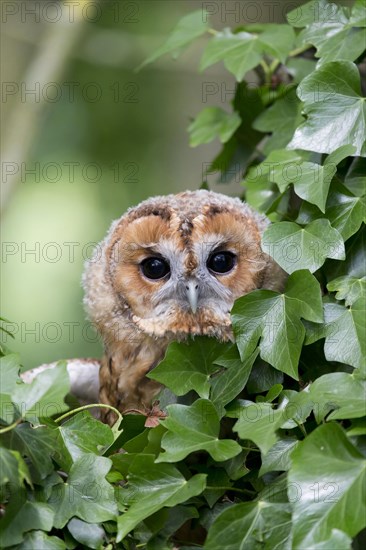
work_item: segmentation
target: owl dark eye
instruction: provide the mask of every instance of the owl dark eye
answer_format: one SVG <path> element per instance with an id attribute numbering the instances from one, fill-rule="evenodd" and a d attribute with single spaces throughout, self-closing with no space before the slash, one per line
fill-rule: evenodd
<path id="1" fill-rule="evenodd" d="M 147 278 L 156 280 L 162 278 L 170 272 L 170 267 L 168 263 L 164 259 L 157 257 L 151 257 L 147 258 L 141 262 L 141 268 L 143 273 Z"/>
<path id="2" fill-rule="evenodd" d="M 220 274 L 227 273 L 232 270 L 235 264 L 236 256 L 232 253 L 227 251 L 223 251 L 212 254 L 209 258 L 207 263 L 207 267 L 212 271 Z"/>

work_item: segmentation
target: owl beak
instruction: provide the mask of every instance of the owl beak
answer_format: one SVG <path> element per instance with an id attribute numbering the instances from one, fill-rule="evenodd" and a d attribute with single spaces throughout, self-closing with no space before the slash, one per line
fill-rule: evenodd
<path id="1" fill-rule="evenodd" d="M 189 281 L 186 285 L 187 296 L 188 300 L 191 310 L 194 314 L 196 313 L 198 305 L 198 285 L 196 281 Z"/>

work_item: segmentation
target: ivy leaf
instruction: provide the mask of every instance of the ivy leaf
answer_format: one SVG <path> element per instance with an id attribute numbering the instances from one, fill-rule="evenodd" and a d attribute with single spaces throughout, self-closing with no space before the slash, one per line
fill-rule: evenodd
<path id="1" fill-rule="evenodd" d="M 344 262 L 327 261 L 324 267 L 324 273 L 328 282 L 339 276 L 347 276 L 361 278 L 365 275 L 365 268 L 366 256 L 365 252 L 366 248 L 366 225 L 363 225 L 358 232 L 354 235 L 345 243 L 346 253 L 346 258 Z"/>
<path id="2" fill-rule="evenodd" d="M 366 524 L 365 501 L 361 492 L 365 482 L 366 460 L 351 443 L 339 425 L 331 422 L 320 426 L 301 442 L 291 456 L 292 466 L 289 472 L 289 486 L 296 486 L 298 498 L 293 500 L 293 546 L 294 550 L 313 547 L 315 544 L 326 541 L 331 536 L 334 526 L 343 531 L 350 536 L 356 535 Z M 347 516 L 343 513 L 347 509 Z"/>
<path id="3" fill-rule="evenodd" d="M 307 18 L 306 27 L 300 34 L 298 38 L 299 44 L 312 44 L 317 48 L 316 57 L 321 58 L 321 62 L 333 61 L 339 59 L 353 61 L 365 50 L 366 35 L 362 19 L 361 7 L 360 5 L 349 14 L 347 8 L 326 2 L 322 1 L 310 2 L 313 14 Z M 306 5 L 301 7 L 306 9 Z"/>
<path id="4" fill-rule="evenodd" d="M 325 210 L 325 206 L 331 181 L 336 172 L 336 165 L 346 157 L 354 152 L 355 147 L 347 145 L 340 148 L 326 158 L 323 166 L 313 162 L 304 161 L 303 156 L 294 151 L 283 150 L 273 151 L 269 154 L 266 160 L 257 167 L 257 170 L 267 171 L 270 181 L 276 183 L 280 191 L 284 192 L 288 185 L 293 184 L 297 195 L 309 202 L 316 205 L 324 214 Z"/>
<path id="5" fill-rule="evenodd" d="M 36 481 L 40 481 L 53 471 L 54 468 L 52 458 L 57 459 L 60 453 L 53 430 L 46 426 L 41 426 L 33 427 L 28 423 L 21 423 L 14 429 L 3 435 L 4 443 L 10 448 L 18 451 L 22 456 L 26 456 L 30 459 L 35 470 L 34 475 Z"/>
<path id="6" fill-rule="evenodd" d="M 169 549 L 169 544 L 168 539 L 185 523 L 189 520 L 194 518 L 198 518 L 199 514 L 196 508 L 192 506 L 180 505 L 168 509 L 164 508 L 162 511 L 166 519 L 163 525 L 154 530 L 154 536 L 148 540 L 147 550 L 158 550 Z M 152 522 L 156 528 L 155 514 L 149 523 L 150 527 Z"/>
<path id="7" fill-rule="evenodd" d="M 276 471 L 288 471 L 291 465 L 290 456 L 293 450 L 298 446 L 299 442 L 297 439 L 291 438 L 284 438 L 278 440 L 268 451 L 262 459 L 262 465 L 260 469 L 259 474 L 261 476 L 269 472 Z"/>
<path id="8" fill-rule="evenodd" d="M 81 458 L 77 459 L 71 467 L 67 483 L 55 485 L 52 489 L 52 493 L 49 502 L 55 513 L 55 517 L 54 524 L 56 528 L 62 528 L 71 517 L 75 516 L 89 523 L 97 523 L 114 519 L 117 513 L 117 509 L 114 498 L 114 491 L 112 486 L 104 479 L 111 467 L 112 463 L 110 459 L 89 454 L 85 454 Z"/>
<path id="9" fill-rule="evenodd" d="M 105 536 L 105 531 L 100 525 L 91 523 L 87 523 L 77 518 L 73 518 L 68 522 L 67 527 L 73 538 L 88 548 L 99 549 L 103 543 Z"/>
<path id="10" fill-rule="evenodd" d="M 25 532 L 35 530 L 39 530 L 50 531 L 53 525 L 54 512 L 48 504 L 40 502 L 25 501 L 20 506 L 17 501 L 17 509 L 11 510 L 9 505 L 5 515 L 0 522 L 0 546 L 3 548 L 19 544 L 22 540 Z M 14 499 L 20 498 L 19 496 Z"/>
<path id="11" fill-rule="evenodd" d="M 333 227 L 339 231 L 345 241 L 355 233 L 357 232 L 363 222 L 366 223 L 366 198 L 353 196 L 348 191 L 342 192 L 342 187 L 338 186 L 341 190 L 337 189 L 330 193 L 328 200 L 325 214 L 331 223 Z"/>
<path id="12" fill-rule="evenodd" d="M 282 97 L 278 99 L 255 120 L 253 124 L 253 128 L 259 131 L 272 134 L 267 140 L 263 149 L 264 154 L 268 155 L 272 151 L 286 147 L 293 136 L 296 129 L 303 120 L 301 112 L 301 104 L 297 97 L 295 88 L 292 88 Z"/>
<path id="13" fill-rule="evenodd" d="M 346 61 L 335 61 L 323 65 L 304 79 L 298 87 L 297 94 L 304 103 L 303 109 L 307 119 L 297 128 L 293 137 L 288 145 L 289 149 L 303 149 L 323 153 L 331 153 L 343 145 L 352 145 L 356 147 L 355 155 L 366 156 L 365 130 L 366 122 L 366 107 L 365 98 L 361 97 L 360 80 L 359 71 L 354 63 Z"/>
<path id="14" fill-rule="evenodd" d="M 12 399 L 20 411 L 22 418 L 37 423 L 39 418 L 52 416 L 66 411 L 69 407 L 64 401 L 65 396 L 67 395 L 70 389 L 70 385 L 66 365 L 60 365 L 55 368 L 45 370 L 36 376 L 30 384 L 21 384 L 16 387 L 12 395 Z"/>
<path id="15" fill-rule="evenodd" d="M 247 388 L 248 392 L 255 394 L 270 390 L 272 386 L 283 383 L 283 373 L 275 369 L 271 365 L 261 360 L 255 362 L 253 367 L 248 381 Z"/>
<path id="16" fill-rule="evenodd" d="M 217 33 L 213 39 L 209 42 L 202 57 L 200 67 L 201 71 L 223 59 L 226 68 L 236 77 L 237 81 L 241 81 L 246 73 L 259 64 L 262 58 L 262 53 L 257 41 L 255 35 L 247 32 L 241 32 L 234 34 L 228 29 L 225 29 L 221 32 Z"/>
<path id="17" fill-rule="evenodd" d="M 360 197 L 366 195 L 366 158 L 361 157 L 357 157 L 353 159 L 353 160 L 345 177 L 344 184 L 347 189 L 354 195 Z"/>
<path id="18" fill-rule="evenodd" d="M 218 32 L 212 40 L 208 43 L 201 60 L 200 69 L 203 70 L 219 61 L 223 61 L 225 66 L 236 78 L 240 82 L 246 73 L 258 65 L 261 61 L 264 54 L 266 53 L 278 59 L 284 63 L 289 52 L 293 47 L 295 38 L 294 30 L 287 25 L 273 24 L 274 25 L 257 25 L 251 26 L 249 25 L 245 28 L 254 32 L 248 32 L 244 31 L 236 33 L 232 33 L 231 29 L 225 29 L 221 32 Z"/>
<path id="19" fill-rule="evenodd" d="M 323 325 L 319 325 L 312 327 L 310 324 L 307 329 L 307 336 L 305 344 L 311 343 L 325 337 L 324 353 L 327 361 L 335 361 L 351 365 L 356 368 L 364 368 L 366 365 L 366 328 L 365 324 L 366 314 L 366 298 L 359 298 L 348 308 L 339 304 L 327 303 L 324 304 L 324 316 L 325 320 Z"/>
<path id="20" fill-rule="evenodd" d="M 286 17 L 288 22 L 291 26 L 299 28 L 304 27 L 310 25 L 316 21 L 322 16 L 322 21 L 326 16 L 328 19 L 331 12 L 331 7 L 327 0 L 312 0 L 304 4 L 287 13 Z"/>
<path id="21" fill-rule="evenodd" d="M 236 504 L 223 511 L 216 519 L 209 530 L 204 547 L 208 550 L 237 550 L 241 548 L 270 550 L 280 548 L 284 550 L 290 550 L 291 506 L 287 503 L 273 503 L 262 500 L 254 502 Z"/>
<path id="22" fill-rule="evenodd" d="M 26 534 L 22 543 L 18 547 L 17 545 L 17 550 L 28 550 L 32 549 L 43 550 L 63 550 L 67 548 L 65 542 L 58 537 L 54 536 L 48 536 L 44 531 L 36 530 L 32 530 Z"/>
<path id="23" fill-rule="evenodd" d="M 63 465 L 68 471 L 73 463 L 84 454 L 93 453 L 98 455 L 102 452 L 103 448 L 113 443 L 113 434 L 111 428 L 92 417 L 88 411 L 82 411 L 72 417 L 58 427 L 56 434 L 57 439 L 64 449 L 62 455 Z"/>
<path id="24" fill-rule="evenodd" d="M 317 323 L 322 321 L 322 309 L 320 289 L 319 284 L 313 276 L 306 271 L 298 271 L 288 278 L 285 292 L 281 294 L 273 291 L 259 290 L 250 293 L 236 301 L 232 310 L 232 321 L 238 347 L 240 354 L 243 359 L 253 352 L 260 338 L 260 354 L 262 358 L 279 370 L 297 379 L 297 367 L 305 332 L 303 325 L 300 320 L 301 317 Z"/>
<path id="25" fill-rule="evenodd" d="M 27 550 L 31 549 L 44 550 L 65 550 L 68 548 L 63 540 L 56 536 L 49 536 L 43 531 L 37 530 L 35 531 L 31 531 L 26 534 L 22 543 L 17 546 L 17 550 Z"/>
<path id="26" fill-rule="evenodd" d="M 344 245 L 343 240 L 339 232 L 331 226 L 328 220 L 324 218 L 315 220 L 306 226 L 302 227 L 293 222 L 281 222 L 270 225 L 265 231 L 262 238 L 262 249 L 273 258 L 286 272 L 291 274 L 297 270 L 307 269 L 312 273 L 321 267 L 327 258 L 337 259 L 340 260 L 345 258 Z"/>
<path id="27" fill-rule="evenodd" d="M 327 288 L 329 291 L 336 292 L 335 298 L 338 300 L 345 300 L 345 305 L 347 306 L 351 305 L 360 298 L 366 298 L 366 276 L 360 278 L 354 277 L 345 276 L 341 276 L 333 280 L 327 284 Z"/>
<path id="28" fill-rule="evenodd" d="M 314 402 L 314 413 L 317 423 L 322 422 L 326 415 L 328 420 L 335 419 L 346 419 L 363 417 L 366 413 L 366 405 L 365 401 L 366 387 L 366 381 L 357 379 L 352 374 L 341 372 L 336 372 L 321 376 L 310 385 L 309 394 L 309 398 Z M 328 417 L 329 411 L 333 411 Z"/>
<path id="29" fill-rule="evenodd" d="M 212 378 L 211 385 L 210 399 L 216 407 L 221 417 L 224 413 L 224 409 L 225 405 L 234 399 L 242 390 L 245 386 L 247 382 L 254 362 L 258 354 L 257 350 L 246 359 L 242 361 L 236 346 L 232 346 L 229 351 L 214 361 L 219 365 L 227 367 L 224 371 Z"/>
<path id="30" fill-rule="evenodd" d="M 20 355 L 17 353 L 12 353 L 0 358 L 0 388 L 2 394 L 12 394 L 16 387 L 18 381 L 20 381 L 19 372 L 21 367 L 20 362 Z"/>
<path id="31" fill-rule="evenodd" d="M 118 532 L 116 540 L 118 543 L 139 523 L 162 508 L 175 506 L 193 497 L 202 493 L 205 487 L 206 474 L 197 474 L 186 480 L 179 470 L 172 465 L 168 464 L 154 464 L 154 455 L 138 455 L 133 462 L 129 470 L 128 483 L 128 490 L 131 496 L 130 501 L 131 505 L 122 515 L 118 517 Z"/>
<path id="32" fill-rule="evenodd" d="M 217 136 L 219 136 L 221 143 L 226 143 L 241 124 L 241 119 L 237 112 L 228 113 L 221 108 L 217 107 L 207 107 L 201 111 L 194 121 L 192 122 L 188 128 L 188 132 L 190 133 L 190 146 L 194 147 L 200 144 L 212 142 Z"/>
<path id="33" fill-rule="evenodd" d="M 188 343 L 175 342 L 171 343 L 162 362 L 149 373 L 148 377 L 160 382 L 173 391 L 176 395 L 180 396 L 185 394 L 191 390 L 195 390 L 201 397 L 208 398 L 210 387 L 210 375 L 219 369 L 215 364 L 216 360 L 225 350 L 227 345 L 207 337 L 198 337 Z"/>
<path id="34" fill-rule="evenodd" d="M 295 34 L 293 29 L 289 25 L 276 23 L 277 24 L 266 24 L 260 27 L 264 30 L 257 35 L 257 40 L 263 53 L 266 53 L 281 61 L 284 64 L 289 53 L 293 49 L 295 41 Z M 252 29 L 255 31 L 256 24 Z"/>
<path id="35" fill-rule="evenodd" d="M 189 14 L 180 19 L 180 20 L 164 44 L 160 47 L 139 66 L 137 70 L 154 61 L 163 55 L 168 53 L 172 53 L 173 58 L 177 58 L 183 50 L 186 47 L 197 38 L 203 34 L 208 30 L 208 14 L 206 10 L 200 9 Z"/>
<path id="36" fill-rule="evenodd" d="M 25 462 L 19 452 L 0 447 L 0 487 L 2 487 L 9 483 L 16 487 L 22 486 L 25 479 L 31 486 L 32 484 L 28 468 Z"/>
<path id="37" fill-rule="evenodd" d="M 264 455 L 268 452 L 271 447 L 277 442 L 278 438 L 276 431 L 280 428 L 284 421 L 284 415 L 282 410 L 273 408 L 272 404 L 268 403 L 262 403 L 244 402 L 237 413 L 230 412 L 230 416 L 234 414 L 238 414 L 239 418 L 232 430 L 238 432 L 240 439 L 248 439 L 254 442 L 259 448 Z"/>
<path id="38" fill-rule="evenodd" d="M 337 550 L 352 550 L 353 547 L 351 538 L 347 536 L 344 532 L 337 529 L 332 529 L 329 538 L 320 542 L 315 543 L 312 547 L 313 550 L 330 550 L 328 549 Z"/>
<path id="39" fill-rule="evenodd" d="M 294 83 L 299 83 L 307 76 L 315 70 L 316 65 L 316 61 L 312 59 L 303 58 L 302 56 L 297 58 L 290 58 L 286 63 L 286 68 L 287 72 L 291 75 Z"/>
<path id="40" fill-rule="evenodd" d="M 223 461 L 233 457 L 241 452 L 241 447 L 237 442 L 227 439 L 219 440 L 219 434 L 220 424 L 218 414 L 212 402 L 204 399 L 198 399 L 191 406 L 187 406 L 178 404 L 168 406 L 168 417 L 160 423 L 168 430 L 163 436 L 161 445 L 165 452 L 160 454 L 155 462 L 176 462 L 184 458 L 194 451 L 203 450 L 207 451 L 215 461 Z"/>
<path id="41" fill-rule="evenodd" d="M 203 467 L 203 472 L 207 474 L 207 481 L 205 491 L 203 492 L 203 496 L 207 502 L 211 509 L 217 501 L 225 494 L 225 487 L 231 487 L 232 484 L 226 471 L 220 468 L 215 468 Z"/>

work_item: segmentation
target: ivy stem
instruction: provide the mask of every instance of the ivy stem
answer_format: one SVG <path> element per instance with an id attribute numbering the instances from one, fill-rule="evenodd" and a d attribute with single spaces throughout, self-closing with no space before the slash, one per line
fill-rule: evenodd
<path id="1" fill-rule="evenodd" d="M 106 404 L 97 403 L 95 404 L 89 404 L 72 410 L 65 413 L 56 419 L 55 420 L 56 423 L 58 423 L 72 415 L 82 411 L 85 410 L 96 407 L 102 408 L 106 408 L 112 410 L 118 416 L 119 420 L 122 420 L 122 416 L 120 412 L 114 407 Z"/>
<path id="2" fill-rule="evenodd" d="M 295 419 L 293 419 L 302 433 L 304 437 L 307 437 L 307 433 L 305 428 L 303 424 L 299 422 Z"/>
<path id="3" fill-rule="evenodd" d="M 259 452 L 261 451 L 257 448 L 255 447 L 243 447 L 242 445 L 242 449 L 245 450 Z"/>
<path id="4" fill-rule="evenodd" d="M 290 57 L 294 57 L 304 52 L 311 48 L 311 46 L 310 44 L 306 44 L 293 50 L 289 52 L 288 56 Z"/>
<path id="5" fill-rule="evenodd" d="M 280 60 L 276 59 L 274 59 L 270 65 L 269 67 L 271 72 L 271 76 L 274 73 L 280 63 Z"/>
<path id="6" fill-rule="evenodd" d="M 271 82 L 272 76 L 276 69 L 280 63 L 280 60 L 275 58 L 275 60 L 274 58 L 270 64 L 268 64 L 263 58 L 260 63 L 260 64 L 265 74 L 265 83 L 269 85 L 271 84 Z"/>
<path id="7" fill-rule="evenodd" d="M 263 69 L 265 76 L 265 82 L 266 84 L 270 84 L 272 75 L 270 66 L 268 65 L 264 59 L 262 59 L 260 63 L 260 64 Z"/>
<path id="8" fill-rule="evenodd" d="M 1 429 L 0 430 L 0 434 L 2 434 L 12 430 L 13 429 L 22 421 L 22 418 L 20 418 L 11 424 Z"/>

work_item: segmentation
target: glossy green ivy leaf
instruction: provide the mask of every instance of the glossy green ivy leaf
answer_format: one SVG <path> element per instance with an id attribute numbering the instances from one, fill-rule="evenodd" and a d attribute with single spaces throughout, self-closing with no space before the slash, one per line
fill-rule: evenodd
<path id="1" fill-rule="evenodd" d="M 315 220 L 304 227 L 302 227 L 292 222 L 281 222 L 270 225 L 265 231 L 262 238 L 262 248 L 268 254 L 288 273 L 292 273 L 298 270 L 307 269 L 312 273 L 318 270 L 323 264 L 327 258 L 342 260 L 345 256 L 343 239 L 338 231 L 332 227 L 326 218 Z"/>
<path id="2" fill-rule="evenodd" d="M 293 450 L 298 446 L 299 442 L 297 439 L 291 438 L 282 438 L 277 441 L 268 451 L 262 459 L 262 464 L 259 473 L 260 476 L 272 471 L 288 471 L 290 467 L 291 463 L 290 456 Z"/>
<path id="3" fill-rule="evenodd" d="M 277 549 L 290 550 L 291 508 L 289 503 L 274 503 L 261 500 L 254 502 L 236 504 L 223 511 L 214 522 L 209 530 L 204 546 L 208 550 L 230 550 L 263 548 L 263 550 L 270 550 Z"/>
<path id="4" fill-rule="evenodd" d="M 117 512 L 117 508 L 114 497 L 114 488 L 104 479 L 111 467 L 112 463 L 108 458 L 97 456 L 90 454 L 85 454 L 81 458 L 77 459 L 71 467 L 67 483 L 55 485 L 52 489 L 52 493 L 49 502 L 55 513 L 55 517 L 54 524 L 56 528 L 62 528 L 67 522 L 71 518 L 75 516 L 89 523 L 98 523 L 115 519 Z"/>
<path id="5" fill-rule="evenodd" d="M 207 451 L 215 461 L 223 461 L 233 457 L 240 453 L 241 449 L 240 445 L 235 441 L 228 439 L 219 440 L 219 434 L 220 426 L 219 417 L 215 407 L 211 401 L 204 399 L 198 399 L 191 406 L 187 406 L 178 404 L 168 406 L 168 417 L 160 423 L 168 430 L 163 436 L 161 445 L 165 452 L 159 455 L 156 462 L 178 462 L 194 451 L 203 450 Z"/>
<path id="6" fill-rule="evenodd" d="M 260 338 L 259 348 L 261 357 L 277 369 L 297 379 L 297 367 L 305 332 L 303 325 L 299 318 L 304 318 L 317 323 L 322 321 L 322 307 L 319 283 L 308 271 L 298 271 L 288 278 L 285 292 L 281 294 L 266 290 L 259 290 L 250 293 L 236 301 L 232 310 L 232 321 L 238 348 L 243 359 L 253 352 Z"/>
<path id="7" fill-rule="evenodd" d="M 220 418 L 224 413 L 224 409 L 225 405 L 235 398 L 242 390 L 245 386 L 247 382 L 254 362 L 258 354 L 257 350 L 245 360 L 241 360 L 238 350 L 236 346 L 232 346 L 228 352 L 216 360 L 216 364 L 227 367 L 227 368 L 217 375 L 212 378 L 211 385 L 210 398 L 218 410 Z"/>
<path id="8" fill-rule="evenodd" d="M 217 501 L 224 495 L 226 491 L 225 488 L 231 487 L 232 484 L 226 471 L 218 468 L 213 468 L 205 467 L 199 472 L 207 473 L 207 479 L 206 488 L 203 495 L 211 509 Z"/>
<path id="9" fill-rule="evenodd" d="M 161 46 L 142 63 L 138 68 L 138 70 L 150 63 L 151 63 L 163 55 L 168 53 L 172 54 L 173 58 L 177 58 L 184 49 L 192 42 L 208 30 L 208 15 L 205 9 L 200 9 L 188 14 L 182 18 L 180 20 L 164 44 Z"/>
<path id="10" fill-rule="evenodd" d="M 148 522 L 145 520 L 145 525 L 148 523 L 150 528 L 154 534 L 148 541 L 146 546 L 147 550 L 170 550 L 171 543 L 169 539 L 180 527 L 191 519 L 200 517 L 197 509 L 193 506 L 179 505 L 172 508 L 165 508 L 150 518 Z M 157 514 L 163 515 L 164 521 L 162 525 L 158 525 L 156 520 Z"/>
<path id="11" fill-rule="evenodd" d="M 351 237 L 345 244 L 346 254 L 346 258 L 344 262 L 332 261 L 326 262 L 324 268 L 324 272 L 327 282 L 331 281 L 336 278 L 342 276 L 361 278 L 365 275 L 366 255 L 366 225 L 362 225 L 356 234 Z"/>
<path id="12" fill-rule="evenodd" d="M 318 325 L 309 325 L 307 329 L 306 345 L 325 337 L 324 351 L 327 361 L 335 361 L 351 365 L 356 368 L 365 368 L 366 364 L 366 298 L 360 298 L 347 308 L 340 304 L 328 303 L 324 303 L 324 324 Z"/>
<path id="13" fill-rule="evenodd" d="M 326 415 L 328 420 L 335 419 L 342 419 L 359 418 L 366 415 L 366 403 L 365 399 L 366 391 L 366 381 L 355 378 L 355 376 L 344 372 L 335 372 L 321 376 L 310 385 L 309 398 L 314 404 L 314 414 L 318 423 L 324 420 Z"/>
<path id="14" fill-rule="evenodd" d="M 23 384 L 17 385 L 12 395 L 12 400 L 17 406 L 23 418 L 36 423 L 41 418 L 60 414 L 70 408 L 65 404 L 64 399 L 70 389 L 69 378 L 67 372 L 66 365 L 60 365 L 55 368 L 46 370 L 42 372 L 29 384 Z"/>
<path id="15" fill-rule="evenodd" d="M 17 384 L 20 380 L 19 373 L 21 367 L 20 362 L 20 355 L 17 353 L 12 353 L 0 358 L 0 390 L 2 394 L 12 394 Z"/>
<path id="16" fill-rule="evenodd" d="M 298 83 L 315 70 L 316 65 L 316 61 L 312 59 L 303 58 L 302 56 L 297 58 L 290 58 L 286 63 L 286 69 L 293 79 L 293 82 L 298 84 Z"/>
<path id="17" fill-rule="evenodd" d="M 0 544 L 1 548 L 13 546 L 22 542 L 25 532 L 36 530 L 50 531 L 53 525 L 54 513 L 52 509 L 48 504 L 41 502 L 24 501 L 15 508 L 11 510 L 8 504 L 7 514 L 0 520 Z M 18 497 L 14 496 L 15 500 Z"/>
<path id="18" fill-rule="evenodd" d="M 103 528 L 99 525 L 94 523 L 87 523 L 77 518 L 73 518 L 68 522 L 67 527 L 73 538 L 88 548 L 97 549 L 101 548 L 102 543 L 105 539 L 105 532 Z"/>
<path id="19" fill-rule="evenodd" d="M 294 48 L 295 42 L 295 34 L 293 30 L 289 25 L 276 23 L 277 24 L 272 24 L 261 25 L 247 26 L 246 28 L 252 28 L 255 33 L 256 27 L 259 27 L 259 33 L 257 36 L 257 40 L 263 53 L 271 56 L 279 60 L 284 64 L 289 53 Z"/>
<path id="20" fill-rule="evenodd" d="M 67 548 L 65 542 L 58 537 L 54 536 L 49 536 L 43 531 L 37 530 L 33 531 L 33 530 L 26 534 L 22 543 L 18 547 L 17 545 L 17 550 L 28 550 L 32 549 L 37 550 L 63 550 Z"/>
<path id="21" fill-rule="evenodd" d="M 264 456 L 269 450 L 278 441 L 277 431 L 284 422 L 284 416 L 283 411 L 273 408 L 272 404 L 268 403 L 253 403 L 244 401 L 242 405 L 235 414 L 240 416 L 233 428 L 233 431 L 238 432 L 240 439 L 248 439 L 254 442 L 259 448 Z M 234 413 L 229 411 L 230 416 Z"/>
<path id="22" fill-rule="evenodd" d="M 331 153 L 343 145 L 352 145 L 356 147 L 355 155 L 366 156 L 365 128 L 366 124 L 366 105 L 365 98 L 361 97 L 360 78 L 359 71 L 354 63 L 346 61 L 334 61 L 323 65 L 303 80 L 298 87 L 297 94 L 304 103 L 303 110 L 307 119 L 297 128 L 293 137 L 288 145 L 289 149 L 303 149 L 323 153 Z"/>
<path id="23" fill-rule="evenodd" d="M 335 229 L 339 231 L 345 241 L 358 231 L 362 223 L 366 223 L 366 197 L 357 197 L 352 195 L 344 189 L 344 192 L 339 185 L 339 188 L 330 193 L 327 203 L 325 215 Z"/>
<path id="24" fill-rule="evenodd" d="M 327 539 L 313 544 L 312 547 L 313 550 L 352 550 L 353 546 L 352 543 L 352 539 L 342 531 L 338 529 L 332 529 L 330 535 Z"/>
<path id="25" fill-rule="evenodd" d="M 227 346 L 211 338 L 205 337 L 197 337 L 188 343 L 182 343 L 174 342 L 169 345 L 165 356 L 162 362 L 149 373 L 148 377 L 160 382 L 169 388 L 177 395 L 183 395 L 191 390 L 195 390 L 201 397 L 208 398 L 210 387 L 210 376 L 219 370 L 215 361 L 225 350 Z"/>
<path id="26" fill-rule="evenodd" d="M 357 157 L 353 159 L 345 177 L 344 184 L 347 189 L 354 195 L 358 197 L 366 196 L 366 158 L 361 157 Z"/>
<path id="27" fill-rule="evenodd" d="M 190 135 L 190 145 L 194 147 L 200 144 L 212 142 L 218 136 L 222 144 L 223 143 L 227 142 L 241 124 L 241 119 L 238 113 L 236 112 L 229 113 L 218 107 L 208 107 L 203 109 L 195 119 L 188 127 L 188 131 Z"/>
<path id="28" fill-rule="evenodd" d="M 354 277 L 345 276 L 341 276 L 333 280 L 327 284 L 327 288 L 329 291 L 336 292 L 335 296 L 337 300 L 345 300 L 345 305 L 347 306 L 351 305 L 360 298 L 366 298 L 366 276 L 360 278 Z"/>
<path id="29" fill-rule="evenodd" d="M 203 70 L 219 61 L 223 61 L 226 68 L 236 77 L 237 81 L 241 81 L 246 73 L 260 63 L 264 54 L 268 54 L 279 59 L 283 64 L 289 52 L 293 47 L 295 39 L 295 35 L 292 28 L 287 25 L 272 25 L 268 25 L 262 26 L 258 29 L 250 25 L 245 28 L 254 32 L 248 32 L 244 31 L 236 33 L 232 33 L 231 29 L 225 29 L 221 32 L 218 32 L 208 44 L 201 59 L 200 69 Z"/>
<path id="30" fill-rule="evenodd" d="M 278 384 L 282 384 L 284 376 L 283 373 L 275 369 L 271 365 L 261 360 L 255 362 L 253 367 L 247 384 L 247 388 L 248 392 L 254 394 L 261 393 L 265 391 L 269 391 L 271 387 Z"/>
<path id="31" fill-rule="evenodd" d="M 113 434 L 110 427 L 92 417 L 88 411 L 82 411 L 73 416 L 65 422 L 57 429 L 56 436 L 59 442 L 64 448 L 64 452 L 62 453 L 63 465 L 68 471 L 74 461 L 87 453 L 94 453 L 98 455 L 103 451 L 103 448 L 107 447 L 113 443 Z"/>
<path id="32" fill-rule="evenodd" d="M 350 11 L 347 7 L 340 6 L 335 4 L 317 0 L 300 7 L 307 11 L 306 17 L 297 21 L 293 18 L 296 26 L 301 26 L 306 25 L 306 28 L 302 31 L 298 37 L 298 41 L 299 45 L 308 44 L 314 45 L 317 49 L 316 56 L 325 62 L 339 59 L 353 61 L 365 50 L 366 32 L 364 28 L 364 15 L 362 15 L 362 8 L 359 1 L 355 7 L 355 10 Z M 291 20 L 297 11 L 295 10 L 288 15 L 288 20 L 292 24 Z"/>
<path id="33" fill-rule="evenodd" d="M 13 450 L 9 450 L 3 447 L 0 447 L 0 488 L 10 482 L 13 486 L 17 486 L 19 487 L 24 484 L 25 479 L 31 486 L 31 480 L 28 467 L 19 452 Z"/>
<path id="34" fill-rule="evenodd" d="M 201 494 L 205 488 L 206 475 L 202 474 L 193 475 L 188 481 L 172 464 L 154 464 L 154 455 L 138 455 L 130 467 L 127 490 L 130 506 L 118 519 L 118 533 L 116 539 L 118 543 L 143 520 L 164 507 L 171 507 L 186 501 L 192 497 Z"/>
<path id="35" fill-rule="evenodd" d="M 241 81 L 246 72 L 258 65 L 262 58 L 262 51 L 255 36 L 247 32 L 241 32 L 234 34 L 228 29 L 224 29 L 223 31 L 216 34 L 214 38 L 210 40 L 203 54 L 200 65 L 200 69 L 203 70 L 212 65 L 220 61 L 224 61 L 225 67 L 235 76 L 238 81 Z"/>
<path id="36" fill-rule="evenodd" d="M 279 99 L 278 99 L 255 120 L 253 124 L 253 128 L 259 131 L 272 134 L 267 140 L 263 149 L 264 154 L 268 155 L 272 151 L 280 149 L 287 146 L 293 135 L 296 129 L 303 120 L 301 112 L 302 108 L 301 103 L 297 97 L 295 88 L 291 88 Z"/>
<path id="37" fill-rule="evenodd" d="M 297 195 L 308 202 L 315 204 L 324 213 L 330 185 L 331 181 L 337 170 L 337 164 L 355 151 L 354 146 L 346 145 L 336 150 L 326 158 L 323 165 L 302 160 L 299 154 L 295 152 L 287 151 L 287 158 L 279 162 L 274 159 L 271 174 L 271 180 L 277 184 L 282 193 L 289 184 L 293 184 Z"/>
<path id="38" fill-rule="evenodd" d="M 303 4 L 287 13 L 286 17 L 288 22 L 291 26 L 299 28 L 304 27 L 311 24 L 315 21 L 319 21 L 321 16 L 323 21 L 325 16 L 328 20 L 331 13 L 331 7 L 328 0 L 310 0 L 312 1 Z"/>
<path id="39" fill-rule="evenodd" d="M 17 451 L 23 456 L 29 458 L 34 469 L 34 476 L 36 481 L 40 481 L 53 471 L 54 467 L 52 460 L 53 456 L 56 460 L 60 454 L 60 450 L 56 440 L 55 434 L 53 430 L 46 426 L 41 426 L 33 427 L 28 423 L 21 423 L 12 430 L 6 433 L 2 437 L 5 445 L 10 448 Z"/>
<path id="40" fill-rule="evenodd" d="M 365 501 L 363 493 L 365 484 L 366 460 L 358 450 L 352 445 L 340 426 L 335 423 L 329 423 L 320 426 L 301 442 L 291 455 L 292 465 L 289 472 L 289 492 L 296 491 L 297 498 L 293 498 L 293 546 L 294 550 L 310 548 L 315 544 L 326 541 L 331 537 L 333 528 L 340 529 L 350 536 L 356 535 L 366 524 L 366 514 Z"/>

